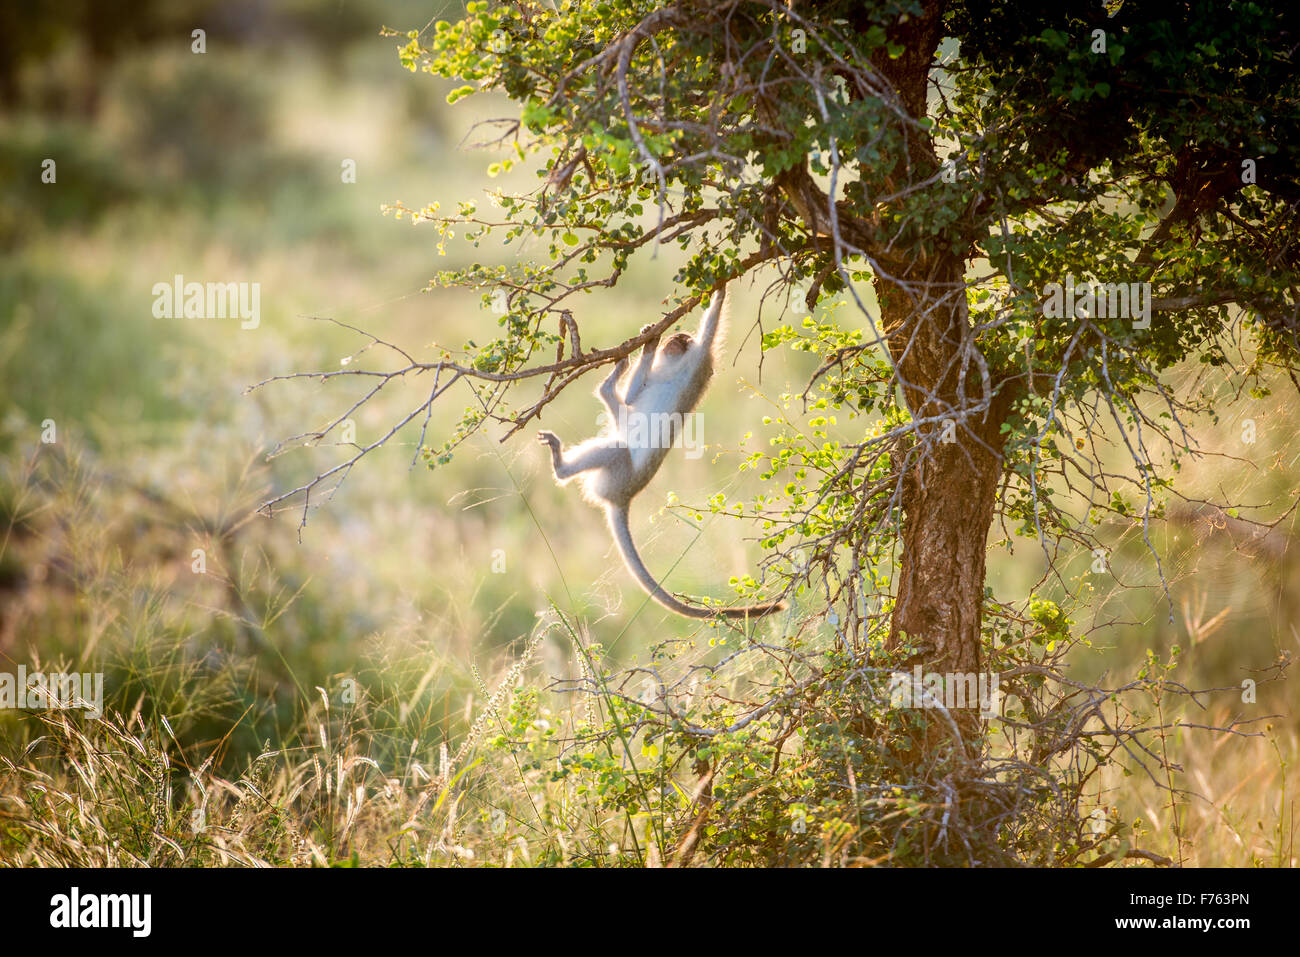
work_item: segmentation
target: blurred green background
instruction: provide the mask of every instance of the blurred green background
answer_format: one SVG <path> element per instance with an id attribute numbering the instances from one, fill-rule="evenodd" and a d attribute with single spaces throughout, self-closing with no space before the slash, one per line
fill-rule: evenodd
<path id="1" fill-rule="evenodd" d="M 617 564 L 600 514 L 554 484 L 530 430 L 500 445 L 501 428 L 463 447 L 448 468 L 412 468 L 418 421 L 361 463 L 296 538 L 300 510 L 288 505 L 273 521 L 252 514 L 260 503 L 350 456 L 333 441 L 266 460 L 279 440 L 328 424 L 361 395 L 357 380 L 298 380 L 244 392 L 269 375 L 390 365 L 382 350 L 320 316 L 355 325 L 425 358 L 497 334 L 497 319 L 475 293 L 424 289 L 435 271 L 485 259 L 503 262 L 542 251 L 449 243 L 440 257 L 436 232 L 382 214 L 386 202 L 418 207 L 536 185 L 532 171 L 488 179 L 493 154 L 461 147 L 478 120 L 511 113 L 510 103 L 485 99 L 455 110 L 444 102 L 450 85 L 404 71 L 380 27 L 422 27 L 449 4 L 121 4 L 118 18 L 89 3 L 80 16 L 29 7 L 4 62 L 9 95 L 0 129 L 3 211 L 0 215 L 0 363 L 4 384 L 4 513 L 13 532 L 3 555 L 3 651 L 7 662 L 127 648 L 145 656 L 109 686 L 128 704 L 140 690 L 163 702 L 153 679 L 176 683 L 194 661 L 223 675 L 207 734 L 220 738 L 250 704 L 231 754 L 257 746 L 283 697 L 282 721 L 304 694 L 375 666 L 374 679 L 411 682 L 440 737 L 476 662 L 490 672 L 551 601 L 601 622 L 601 639 L 626 661 L 677 624 L 645 598 Z M 718 490 L 753 489 L 734 475 L 740 442 L 782 392 L 801 389 L 812 361 L 768 356 L 759 380 L 756 326 L 738 321 L 730 338 L 744 353 L 718 376 L 703 433 L 720 458 L 674 459 L 635 516 L 648 553 L 677 589 L 721 595 L 729 577 L 755 568 L 754 529 L 717 526 L 706 534 L 660 510 L 670 491 L 696 505 Z M 680 257 L 667 250 L 640 262 L 615 291 L 579 303 L 585 341 L 617 342 L 660 314 Z M 237 319 L 155 319 L 152 286 L 180 274 L 191 281 L 260 283 L 261 322 L 241 330 Z M 355 416 L 358 444 L 373 442 L 426 396 L 427 384 L 395 383 Z M 583 387 L 548 408 L 543 424 L 573 442 L 595 433 L 599 404 Z M 448 394 L 435 412 L 425 444 L 439 446 L 472 398 L 464 391 Z M 111 621 L 88 620 L 97 588 Z M 38 442 L 46 419 L 58 428 L 53 447 Z M 206 53 L 191 52 L 194 28 L 206 29 Z M 56 160 L 56 183 L 40 182 L 44 159 Z M 194 548 L 206 551 L 207 574 L 193 574 Z M 343 163 L 355 161 L 356 183 L 344 182 Z"/>

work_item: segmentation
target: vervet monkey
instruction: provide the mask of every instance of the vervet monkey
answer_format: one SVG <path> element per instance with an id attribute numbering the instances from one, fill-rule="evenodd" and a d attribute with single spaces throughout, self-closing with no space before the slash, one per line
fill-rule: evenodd
<path id="1" fill-rule="evenodd" d="M 683 418 L 694 410 L 712 377 L 714 354 L 725 296 L 725 287 L 715 292 L 696 336 L 685 333 L 673 334 L 661 348 L 657 339 L 646 343 L 635 369 L 620 396 L 618 385 L 629 364 L 625 356 L 596 390 L 614 424 L 613 430 L 565 451 L 559 438 L 550 431 L 538 432 L 538 440 L 550 448 L 555 479 L 562 485 L 579 476 L 585 499 L 605 508 L 611 532 L 627 567 L 654 600 L 670 610 L 689 618 L 706 619 L 718 615 L 735 619 L 760 617 L 784 609 L 780 603 L 742 607 L 711 609 L 687 605 L 665 591 L 647 569 L 635 547 L 629 527 L 629 503 L 654 477 L 680 430 Z M 627 424 L 663 423 L 667 428 L 641 428 L 638 435 Z"/>

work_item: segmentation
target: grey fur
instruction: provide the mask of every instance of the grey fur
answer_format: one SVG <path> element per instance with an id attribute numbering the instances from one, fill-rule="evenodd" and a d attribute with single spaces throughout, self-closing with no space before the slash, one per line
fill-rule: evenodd
<path id="1" fill-rule="evenodd" d="M 538 440 L 550 448 L 554 475 L 561 484 L 579 477 L 585 498 L 594 505 L 604 507 L 612 536 L 628 568 L 654 600 L 678 614 L 703 620 L 718 615 L 734 619 L 759 617 L 784 609 L 781 603 L 734 608 L 711 609 L 688 605 L 668 593 L 648 571 L 635 546 L 629 526 L 629 505 L 657 473 L 672 443 L 661 443 L 646 449 L 629 449 L 615 426 L 613 432 L 589 440 L 566 451 L 555 433 L 539 431 Z M 620 361 L 595 392 L 614 422 L 620 422 L 620 411 L 690 414 L 698 404 L 711 380 L 725 296 L 725 287 L 715 293 L 696 337 L 678 333 L 662 351 L 656 339 L 647 343 L 621 397 L 616 386 L 628 368 L 626 358 Z"/>

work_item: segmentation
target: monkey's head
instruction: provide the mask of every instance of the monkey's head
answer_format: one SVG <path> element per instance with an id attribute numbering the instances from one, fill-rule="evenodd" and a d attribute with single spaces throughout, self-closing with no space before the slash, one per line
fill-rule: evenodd
<path id="1" fill-rule="evenodd" d="M 678 333 L 674 335 L 663 345 L 662 350 L 666 355 L 675 358 L 684 355 L 695 344 L 692 335 L 685 333 Z"/>

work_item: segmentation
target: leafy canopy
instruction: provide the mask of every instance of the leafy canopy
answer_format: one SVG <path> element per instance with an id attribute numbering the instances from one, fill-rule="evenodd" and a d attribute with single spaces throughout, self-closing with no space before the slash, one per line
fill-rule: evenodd
<path id="1" fill-rule="evenodd" d="M 1162 375 L 1191 357 L 1248 380 L 1293 362 L 1297 324 L 1296 167 L 1300 122 L 1294 22 L 1284 3 L 1050 3 L 831 0 L 786 6 L 773 1 L 524 3 L 470 2 L 462 20 L 407 34 L 403 64 L 461 82 L 449 101 L 490 89 L 506 93 L 519 114 L 484 124 L 484 141 L 501 148 L 488 173 L 535 162 L 540 185 L 528 194 L 492 193 L 490 214 L 467 200 L 455 212 L 396 210 L 471 241 L 544 239 L 548 259 L 443 272 L 435 281 L 507 292 L 506 336 L 470 352 L 469 375 L 486 374 L 478 402 L 439 454 L 443 460 L 466 435 L 493 419 L 519 430 L 564 386 L 589 369 L 631 352 L 645 335 L 608 350 L 578 351 L 574 297 L 616 284 L 633 256 L 672 242 L 684 250 L 678 304 L 654 330 L 669 327 L 721 282 L 752 273 L 778 299 L 802 298 L 815 314 L 765 332 L 762 347 L 807 350 L 824 360 L 802 400 L 815 417 L 807 429 L 791 428 L 743 465 L 786 480 L 784 491 L 756 499 L 774 546 L 794 532 L 829 557 L 842 544 L 862 558 L 892 547 L 904 479 L 951 419 L 965 432 L 1001 395 L 1009 404 L 1000 426 L 1006 476 L 1000 508 L 1024 533 L 1078 537 L 1099 512 L 1159 514 L 1159 491 L 1195 443 L 1184 420 L 1211 405 L 1203 393 L 1173 389 Z M 869 283 L 907 285 L 945 257 L 961 265 L 960 370 L 908 382 L 904 328 L 883 323 Z M 1150 284 L 1150 320 L 1043 310 L 1046 286 L 1067 281 Z M 1127 450 L 1142 504 L 1129 503 L 1100 463 L 1107 443 Z M 827 428 L 839 414 L 870 417 L 859 441 L 838 442 Z M 512 385 L 546 375 L 542 399 L 513 408 L 504 404 Z M 819 304 L 839 297 L 855 306 L 858 322 L 832 318 Z M 939 399 L 939 413 L 919 415 L 910 386 Z"/>

